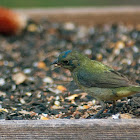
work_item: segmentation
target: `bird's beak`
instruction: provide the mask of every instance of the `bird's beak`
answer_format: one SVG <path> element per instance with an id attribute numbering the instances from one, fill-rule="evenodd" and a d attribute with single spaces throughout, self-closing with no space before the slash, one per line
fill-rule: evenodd
<path id="1" fill-rule="evenodd" d="M 58 62 L 58 59 L 55 60 L 55 61 L 51 63 L 52 67 L 51 65 L 51 70 L 53 70 L 61 66 Z"/>

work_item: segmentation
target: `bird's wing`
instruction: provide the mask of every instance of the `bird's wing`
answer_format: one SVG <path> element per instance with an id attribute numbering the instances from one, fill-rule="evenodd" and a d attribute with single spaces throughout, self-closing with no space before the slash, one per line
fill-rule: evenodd
<path id="1" fill-rule="evenodd" d="M 130 85 L 130 82 L 126 77 L 119 73 L 111 69 L 107 70 L 103 72 L 96 72 L 90 71 L 86 69 L 83 68 L 77 72 L 77 79 L 79 83 L 80 84 L 86 87 L 91 87 L 108 88 L 113 88 L 122 87 L 126 87 Z"/>

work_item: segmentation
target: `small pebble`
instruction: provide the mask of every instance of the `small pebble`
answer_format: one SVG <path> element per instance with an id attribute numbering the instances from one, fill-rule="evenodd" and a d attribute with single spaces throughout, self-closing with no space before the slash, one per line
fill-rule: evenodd
<path id="1" fill-rule="evenodd" d="M 25 94 L 30 97 L 32 94 L 31 92 L 26 92 Z"/>
<path id="2" fill-rule="evenodd" d="M 17 109 L 18 108 L 11 107 L 13 111 L 16 111 Z"/>
<path id="3" fill-rule="evenodd" d="M 65 86 L 60 85 L 58 85 L 57 88 L 59 90 L 63 92 L 68 90 L 64 87 Z"/>
<path id="4" fill-rule="evenodd" d="M 20 69 L 18 68 L 13 68 L 13 72 L 16 73 L 20 71 Z"/>
<path id="5" fill-rule="evenodd" d="M 48 89 L 48 90 L 56 94 L 62 93 L 61 92 L 61 91 L 57 89 L 49 88 Z"/>
<path id="6" fill-rule="evenodd" d="M 91 49 L 87 49 L 83 52 L 87 55 L 91 55 L 92 53 Z"/>
<path id="7" fill-rule="evenodd" d="M 67 30 L 74 30 L 75 29 L 75 25 L 73 23 L 69 22 L 68 22 L 64 24 L 64 29 Z"/>
<path id="8" fill-rule="evenodd" d="M 0 103 L 0 108 L 1 110 L 2 106 Z"/>
<path id="9" fill-rule="evenodd" d="M 135 53 L 138 53 L 139 51 L 138 47 L 134 46 L 132 47 L 134 48 L 132 48 Z"/>
<path id="10" fill-rule="evenodd" d="M 25 104 L 26 103 L 24 99 L 22 98 L 20 98 L 20 100 L 21 104 Z"/>
<path id="11" fill-rule="evenodd" d="M 0 86 L 1 86 L 5 85 L 6 81 L 5 83 L 5 79 L 1 78 L 0 79 Z"/>
<path id="12" fill-rule="evenodd" d="M 0 98 L 1 96 L 6 97 L 6 93 L 1 91 L 0 92 Z"/>
<path id="13" fill-rule="evenodd" d="M 41 94 L 39 92 L 36 96 L 37 98 L 41 98 Z"/>
<path id="14" fill-rule="evenodd" d="M 16 85 L 12 85 L 12 91 L 16 90 Z"/>
<path id="15" fill-rule="evenodd" d="M 3 111 L 8 113 L 8 110 L 4 108 L 0 108 L 0 112 L 2 112 Z"/>
<path id="16" fill-rule="evenodd" d="M 0 60 L 4 59 L 3 58 L 3 55 L 1 53 L 0 55 Z"/>
<path id="17" fill-rule="evenodd" d="M 40 119 L 43 120 L 49 120 L 49 118 L 43 116 L 42 115 Z"/>
<path id="18" fill-rule="evenodd" d="M 43 77 L 43 82 L 51 84 L 53 83 L 53 79 L 49 77 L 45 77 L 44 79 Z"/>
<path id="19" fill-rule="evenodd" d="M 96 58 L 98 61 L 102 61 L 103 57 L 102 54 L 98 54 L 97 53 Z"/>
<path id="20" fill-rule="evenodd" d="M 65 98 L 71 101 L 75 99 L 75 98 L 79 96 L 78 94 L 74 94 Z"/>
<path id="21" fill-rule="evenodd" d="M 8 61 L 4 61 L 4 65 L 7 66 L 8 66 L 9 62 Z"/>
<path id="22" fill-rule="evenodd" d="M 18 86 L 20 84 L 23 83 L 26 79 L 28 77 L 24 76 L 26 75 L 24 74 L 20 72 L 21 73 L 14 74 L 12 77 L 12 78 Z"/>
<path id="23" fill-rule="evenodd" d="M 56 96 L 55 100 L 59 100 L 61 98 L 58 96 Z"/>
<path id="24" fill-rule="evenodd" d="M 41 114 L 45 117 L 48 117 L 48 114 L 43 113 Z"/>
<path id="25" fill-rule="evenodd" d="M 35 24 L 30 24 L 27 28 L 28 31 L 33 32 L 37 31 L 38 28 L 37 27 Z"/>
<path id="26" fill-rule="evenodd" d="M 37 67 L 42 69 L 46 68 L 46 64 L 45 63 L 41 61 L 42 62 L 38 62 L 37 65 Z M 34 63 L 34 66 L 36 66 L 36 63 Z"/>
<path id="27" fill-rule="evenodd" d="M 59 106 L 60 106 L 60 102 L 59 101 L 56 101 L 55 100 L 54 105 Z"/>
<path id="28" fill-rule="evenodd" d="M 30 74 L 31 73 L 31 69 L 29 68 L 27 68 L 22 71 L 26 74 Z"/>
<path id="29" fill-rule="evenodd" d="M 116 119 L 120 119 L 120 114 L 119 113 L 111 116 L 113 117 L 111 118 Z"/>
<path id="30" fill-rule="evenodd" d="M 93 105 L 97 104 L 96 103 L 96 100 L 92 100 Z"/>

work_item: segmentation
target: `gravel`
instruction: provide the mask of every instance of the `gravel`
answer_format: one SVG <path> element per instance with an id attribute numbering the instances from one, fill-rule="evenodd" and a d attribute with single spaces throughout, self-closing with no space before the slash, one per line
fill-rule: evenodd
<path id="1" fill-rule="evenodd" d="M 84 93 L 83 91 L 77 90 L 77 88 L 73 83 L 69 84 L 72 79 L 69 71 L 59 68 L 52 70 L 51 64 L 61 52 L 70 49 L 79 51 L 86 55 L 90 58 L 99 61 L 112 67 L 116 70 L 128 76 L 131 80 L 140 84 L 140 26 L 117 24 L 110 25 L 109 23 L 102 26 L 98 25 L 89 27 L 77 25 L 71 22 L 63 23 L 56 23 L 43 19 L 37 22 L 30 21 L 27 26 L 27 27 L 21 34 L 12 36 L 6 36 L 0 35 L 0 108 L 0 119 L 13 120 L 23 120 L 40 119 L 44 120 L 60 118 L 74 119 L 89 118 L 97 112 L 101 107 L 98 101 Z M 116 111 L 116 113 L 127 114 L 124 118 L 140 118 L 140 94 L 137 94 L 118 101 Z M 107 109 L 99 118 L 111 118 L 106 113 L 112 112 L 112 103 L 107 101 Z"/>

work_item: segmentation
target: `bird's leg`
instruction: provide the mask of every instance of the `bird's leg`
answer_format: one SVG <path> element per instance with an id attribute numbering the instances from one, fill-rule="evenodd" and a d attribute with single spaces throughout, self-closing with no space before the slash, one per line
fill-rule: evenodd
<path id="1" fill-rule="evenodd" d="M 99 112 L 90 118 L 93 119 L 94 119 L 99 117 L 101 113 L 102 114 L 106 108 L 106 106 L 104 102 L 102 101 L 100 101 L 100 103 L 102 107 L 103 108 L 99 111 L 97 111 Z"/>
<path id="2" fill-rule="evenodd" d="M 116 100 L 113 100 L 113 114 L 116 114 Z"/>

